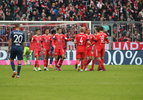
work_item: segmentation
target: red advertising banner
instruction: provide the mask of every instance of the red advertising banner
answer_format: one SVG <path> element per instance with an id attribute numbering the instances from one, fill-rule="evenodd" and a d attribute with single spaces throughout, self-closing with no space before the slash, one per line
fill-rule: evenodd
<path id="1" fill-rule="evenodd" d="M 112 50 L 143 50 L 143 42 L 112 42 Z"/>

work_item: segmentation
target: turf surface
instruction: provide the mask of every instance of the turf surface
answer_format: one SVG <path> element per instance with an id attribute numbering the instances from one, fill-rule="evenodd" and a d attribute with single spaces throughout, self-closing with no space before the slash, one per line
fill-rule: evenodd
<path id="1" fill-rule="evenodd" d="M 37 72 L 32 71 L 33 67 L 34 66 L 22 66 L 21 74 L 19 79 L 14 78 L 11 78 L 12 72 L 12 70 L 10 66 L 0 66 L 0 100 L 47 100 L 45 99 L 54 100 L 142 100 L 143 98 L 143 66 L 131 65 L 123 65 L 118 66 L 116 65 L 106 66 L 107 71 L 105 72 L 91 71 L 93 72 L 78 72 L 74 70 L 74 66 L 69 65 L 67 66 L 62 66 L 63 71 L 59 71 L 57 72 L 52 69 L 49 70 L 51 71 L 43 71 L 43 66 L 41 66 L 42 70 L 41 72 L 37 71 Z"/>

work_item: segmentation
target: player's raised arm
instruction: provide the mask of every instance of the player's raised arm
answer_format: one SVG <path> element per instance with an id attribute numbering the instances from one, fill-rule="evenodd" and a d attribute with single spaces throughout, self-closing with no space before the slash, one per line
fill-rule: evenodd
<path id="1" fill-rule="evenodd" d="M 76 35 L 74 42 L 74 44 L 77 44 L 77 37 Z"/>
<path id="2" fill-rule="evenodd" d="M 109 44 L 109 40 L 107 35 L 106 34 L 105 40 L 107 44 Z"/>

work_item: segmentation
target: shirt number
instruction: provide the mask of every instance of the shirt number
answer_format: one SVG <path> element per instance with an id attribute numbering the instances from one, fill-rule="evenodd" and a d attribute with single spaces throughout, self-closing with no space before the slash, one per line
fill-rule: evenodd
<path id="1" fill-rule="evenodd" d="M 104 35 L 102 35 L 101 38 L 101 43 L 104 43 Z"/>
<path id="2" fill-rule="evenodd" d="M 14 43 L 21 43 L 23 39 L 23 36 L 21 35 L 18 36 L 18 35 L 14 35 L 15 40 L 14 40 Z M 16 37 L 16 38 L 15 38 Z"/>
<path id="3" fill-rule="evenodd" d="M 83 45 L 83 41 L 81 36 L 80 40 L 80 44 L 78 45 Z"/>

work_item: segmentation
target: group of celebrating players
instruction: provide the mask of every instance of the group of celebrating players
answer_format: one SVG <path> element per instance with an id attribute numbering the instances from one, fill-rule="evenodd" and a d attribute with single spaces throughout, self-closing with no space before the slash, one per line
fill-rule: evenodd
<path id="1" fill-rule="evenodd" d="M 76 60 L 75 69 L 82 72 L 84 68 L 85 71 L 93 71 L 96 57 L 98 64 L 99 65 L 97 70 L 100 71 L 106 71 L 105 67 L 104 66 L 104 61 L 105 47 L 105 43 L 109 43 L 109 41 L 106 33 L 102 32 L 104 31 L 104 28 L 101 26 L 98 27 L 94 29 L 95 33 L 96 34 L 91 34 L 91 30 L 89 29 L 87 29 L 87 34 L 85 34 L 85 27 L 81 27 L 80 29 L 80 33 L 76 35 L 74 42 L 76 46 Z M 30 54 L 33 49 L 35 58 L 36 58 L 34 68 L 34 69 L 32 70 L 37 71 L 36 67 L 38 67 L 38 71 L 41 71 L 41 68 L 39 66 L 39 58 L 41 55 L 41 44 L 43 48 L 44 61 L 43 59 L 44 65 L 44 70 L 48 70 L 47 65 L 48 67 L 48 59 L 52 52 L 51 48 L 51 44 L 53 49 L 53 54 L 55 58 L 55 71 L 61 71 L 61 67 L 64 59 L 65 59 L 66 43 L 67 41 L 71 41 L 71 39 L 67 39 L 67 36 L 64 34 L 62 34 L 62 29 L 63 28 L 59 27 L 57 29 L 57 34 L 55 34 L 56 32 L 54 29 L 52 32 L 52 36 L 49 32 L 49 29 L 45 29 L 45 34 L 41 36 L 40 33 L 41 32 L 40 29 L 36 29 L 36 35 L 33 36 L 30 42 L 30 46 L 29 51 Z M 23 49 L 25 45 L 24 38 L 24 34 L 21 30 L 20 32 L 20 25 L 18 24 L 16 24 L 16 30 L 11 32 L 10 37 L 9 45 L 8 49 L 8 53 L 10 52 L 11 54 L 10 59 L 12 68 L 14 73 L 13 73 L 12 77 L 14 77 L 17 73 L 17 78 L 19 78 L 19 75 L 21 67 L 21 60 L 23 60 L 23 58 L 21 55 L 22 47 Z M 16 73 L 15 69 L 15 66 L 13 62 L 16 55 L 18 59 L 18 70 Z M 87 66 L 92 60 L 92 64 L 91 69 L 88 70 Z M 10 51 L 10 47 L 11 45 L 11 50 Z"/>

